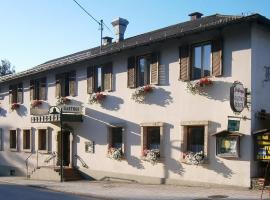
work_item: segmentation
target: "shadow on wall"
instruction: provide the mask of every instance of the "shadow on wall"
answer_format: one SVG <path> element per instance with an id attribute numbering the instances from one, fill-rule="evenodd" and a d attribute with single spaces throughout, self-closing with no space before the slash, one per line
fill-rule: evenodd
<path id="1" fill-rule="evenodd" d="M 101 106 L 102 107 L 105 109 L 110 110 L 114 110 L 116 111 L 120 109 L 120 105 L 124 103 L 123 99 L 115 96 L 107 95 L 105 100 L 104 101 Z"/>
<path id="2" fill-rule="evenodd" d="M 171 92 L 165 90 L 165 89 L 157 87 L 158 88 L 155 88 L 151 94 L 147 95 L 145 100 L 145 104 L 150 104 L 148 105 L 156 104 L 156 105 L 165 107 L 170 104 L 173 103 L 173 98 L 171 96 Z"/>
<path id="3" fill-rule="evenodd" d="M 20 109 L 16 109 L 17 114 L 20 116 L 26 116 L 28 112 L 27 113 L 27 108 L 23 105 L 21 104 L 19 108 Z"/>
<path id="4" fill-rule="evenodd" d="M 194 94 L 197 95 L 201 95 L 209 99 L 211 99 L 223 102 L 231 100 L 230 99 L 230 87 L 231 87 L 233 83 L 229 82 L 222 81 L 216 80 L 214 82 L 213 80 L 213 85 L 203 87 L 200 93 L 201 94 Z"/>
<path id="5" fill-rule="evenodd" d="M 7 113 L 7 110 L 4 109 L 0 107 L 0 118 L 1 116 L 6 117 Z"/>

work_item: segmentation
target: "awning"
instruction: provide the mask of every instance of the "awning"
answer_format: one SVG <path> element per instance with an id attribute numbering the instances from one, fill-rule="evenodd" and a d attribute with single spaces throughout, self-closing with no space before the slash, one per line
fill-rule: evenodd
<path id="1" fill-rule="evenodd" d="M 246 135 L 238 132 L 234 132 L 226 130 L 224 130 L 211 134 L 211 136 L 225 135 L 234 136 L 242 136 Z"/>
<path id="2" fill-rule="evenodd" d="M 257 134 L 261 134 L 270 135 L 270 130 L 268 129 L 263 129 L 255 131 L 252 133 L 256 135 Z"/>

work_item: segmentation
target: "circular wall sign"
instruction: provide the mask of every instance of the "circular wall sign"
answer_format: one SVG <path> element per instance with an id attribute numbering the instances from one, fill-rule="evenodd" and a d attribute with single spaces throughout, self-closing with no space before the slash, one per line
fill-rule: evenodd
<path id="1" fill-rule="evenodd" d="M 234 82 L 230 89 L 230 101 L 231 109 L 235 112 L 242 112 L 245 107 L 246 103 L 246 92 L 244 87 L 242 83 L 240 82 Z"/>

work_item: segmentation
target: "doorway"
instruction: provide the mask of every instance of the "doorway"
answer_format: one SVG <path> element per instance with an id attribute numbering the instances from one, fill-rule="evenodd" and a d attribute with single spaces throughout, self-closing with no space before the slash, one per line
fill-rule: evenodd
<path id="1" fill-rule="evenodd" d="M 63 166 L 69 166 L 70 164 L 70 132 L 68 131 L 63 131 Z M 58 154 L 57 165 L 60 165 L 61 159 L 61 143 L 60 132 L 58 132 L 57 137 L 57 150 Z"/>

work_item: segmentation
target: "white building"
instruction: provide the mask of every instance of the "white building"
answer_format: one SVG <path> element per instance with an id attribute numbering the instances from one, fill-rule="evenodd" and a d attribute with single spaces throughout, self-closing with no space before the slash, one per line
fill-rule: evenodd
<path id="1" fill-rule="evenodd" d="M 268 124 L 256 118 L 255 114 L 263 109 L 270 111 L 270 67 L 270 21 L 261 15 L 239 16 L 215 15 L 204 17 L 199 13 L 192 13 L 190 21 L 185 22 L 133 37 L 125 39 L 123 29 L 129 23 L 121 17 L 112 23 L 121 30 L 113 43 L 110 38 L 105 38 L 103 48 L 97 47 L 50 61 L 23 72 L 0 77 L 0 128 L 1 132 L 0 155 L 0 175 L 24 175 L 29 174 L 31 178 L 52 179 L 59 179 L 59 175 L 50 166 L 59 165 L 60 139 L 60 119 L 58 114 L 52 114 L 54 108 L 48 109 L 62 101 L 61 107 L 64 113 L 63 120 L 64 166 L 75 167 L 86 176 L 96 179 L 111 178 L 130 180 L 147 183 L 168 183 L 181 184 L 187 182 L 198 182 L 249 187 L 252 177 L 261 176 L 259 164 L 254 161 L 252 132 L 262 128 L 270 128 Z M 236 80 L 246 88 L 244 96 L 249 101 L 235 105 L 240 112 L 234 112 L 230 105 L 230 89 Z M 110 157 L 108 152 L 112 152 L 118 148 L 123 155 L 120 161 Z M 228 132 L 228 118 L 237 125 L 240 121 L 239 131 L 234 125 Z M 197 158 L 192 157 L 190 152 L 197 153 Z M 89 104 L 89 96 L 93 100 Z"/>

